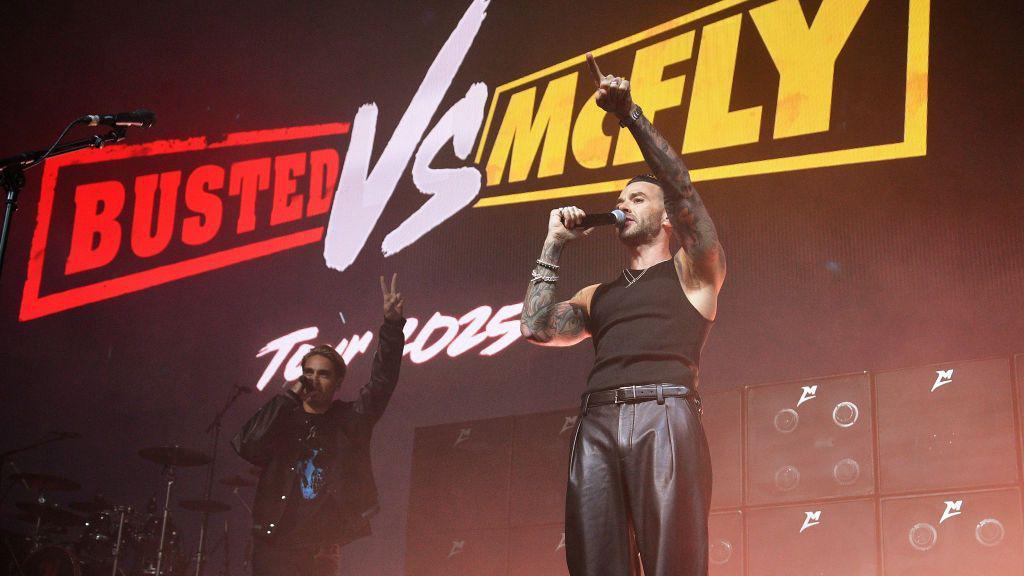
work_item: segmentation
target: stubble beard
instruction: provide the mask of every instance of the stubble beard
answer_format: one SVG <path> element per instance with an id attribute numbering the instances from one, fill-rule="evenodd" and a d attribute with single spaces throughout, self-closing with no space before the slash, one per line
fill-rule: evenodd
<path id="1" fill-rule="evenodd" d="M 645 219 L 638 219 L 633 221 L 633 225 L 628 227 L 628 230 L 624 228 L 619 230 L 619 238 L 622 243 L 632 248 L 638 247 L 653 242 L 659 231 L 659 226 L 655 223 L 650 222 Z"/>

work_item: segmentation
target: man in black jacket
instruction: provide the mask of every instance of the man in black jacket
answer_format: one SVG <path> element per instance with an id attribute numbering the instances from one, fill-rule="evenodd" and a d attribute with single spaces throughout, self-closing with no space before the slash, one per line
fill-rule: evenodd
<path id="1" fill-rule="evenodd" d="M 313 347 L 302 359 L 303 377 L 289 384 L 287 391 L 269 400 L 244 426 L 232 443 L 239 456 L 262 469 L 253 507 L 253 576 L 291 576 L 337 573 L 337 548 L 370 533 L 369 518 L 379 509 L 370 456 L 371 431 L 388 403 L 398 379 L 404 344 L 404 299 L 396 290 L 397 273 L 388 288 L 381 276 L 384 316 L 370 378 L 353 403 L 332 399 L 347 371 L 343 358 L 330 345 Z"/>

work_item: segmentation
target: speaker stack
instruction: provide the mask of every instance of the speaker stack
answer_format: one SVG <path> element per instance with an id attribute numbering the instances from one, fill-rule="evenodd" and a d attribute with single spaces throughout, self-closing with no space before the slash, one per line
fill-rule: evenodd
<path id="1" fill-rule="evenodd" d="M 487 420 L 429 427 L 417 429 L 413 450 L 406 553 L 406 574 L 413 576 L 449 576 L 457 574 L 504 574 L 507 567 L 509 494 L 512 448 L 513 418 L 500 418 Z"/>
<path id="2" fill-rule="evenodd" d="M 1021 576 L 1024 572 L 1024 521 L 1022 495 L 1024 356 L 975 360 L 872 373 L 859 373 L 761 385 L 705 396 L 703 422 L 712 458 L 714 488 L 709 525 L 709 575 L 714 576 L 828 575 L 833 576 Z M 578 422 L 576 408 L 554 412 L 422 428 L 415 434 L 405 573 L 412 575 L 510 575 L 565 576 L 563 517 L 568 458 Z"/>

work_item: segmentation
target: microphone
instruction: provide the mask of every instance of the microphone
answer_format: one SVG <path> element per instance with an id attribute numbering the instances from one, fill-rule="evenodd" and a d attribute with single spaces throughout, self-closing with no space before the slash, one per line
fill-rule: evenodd
<path id="1" fill-rule="evenodd" d="M 112 115 L 88 115 L 84 116 L 79 120 L 90 126 L 104 125 L 115 127 L 136 127 L 149 128 L 155 123 L 156 119 L 155 113 L 146 109 L 138 109 L 130 112 L 124 112 Z"/>
<path id="2" fill-rule="evenodd" d="M 620 210 L 617 209 L 607 213 L 586 214 L 578 227 L 587 228 L 596 226 L 609 225 L 622 226 L 625 222 L 625 214 Z"/>

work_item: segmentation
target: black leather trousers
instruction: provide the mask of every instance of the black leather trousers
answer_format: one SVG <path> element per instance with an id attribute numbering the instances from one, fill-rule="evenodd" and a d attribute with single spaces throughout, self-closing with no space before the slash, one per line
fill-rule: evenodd
<path id="1" fill-rule="evenodd" d="M 570 458 L 565 527 L 567 564 L 571 576 L 622 576 L 639 574 L 638 555 L 645 576 L 706 576 L 708 567 L 708 545 L 707 526 L 712 486 L 712 475 L 709 451 L 700 418 L 699 398 L 689 397 L 634 403 L 591 406 L 581 414 Z"/>

